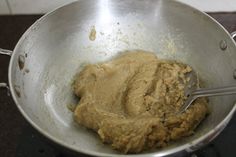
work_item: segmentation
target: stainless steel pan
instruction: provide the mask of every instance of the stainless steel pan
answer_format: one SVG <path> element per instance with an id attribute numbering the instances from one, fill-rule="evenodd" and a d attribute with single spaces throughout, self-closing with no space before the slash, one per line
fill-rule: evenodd
<path id="1" fill-rule="evenodd" d="M 40 132 L 53 141 L 63 146 L 72 150 L 98 156 L 108 156 L 119 155 L 119 153 L 113 150 L 108 146 L 103 144 L 95 133 L 75 124 L 72 117 L 72 113 L 66 108 L 67 104 L 76 103 L 76 101 L 71 90 L 71 84 L 73 76 L 79 71 L 81 66 L 87 63 L 93 63 L 105 61 L 125 50 L 140 49 L 148 51 L 155 52 L 159 57 L 179 60 L 189 64 L 196 69 L 204 82 L 206 87 L 216 87 L 222 84 L 236 84 L 234 73 L 236 68 L 236 46 L 232 38 L 221 25 L 205 14 L 195 9 L 181 3 L 170 0 L 126 0 L 122 1 L 118 0 L 81 0 L 60 8 L 47 14 L 33 24 L 20 39 L 13 52 L 0 49 L 1 53 L 11 56 L 9 67 L 9 83 L 11 94 L 17 106 L 24 117 Z M 236 96 L 225 96 L 223 97 L 211 98 L 209 107 L 212 113 L 207 118 L 199 127 L 194 135 L 178 142 L 175 142 L 164 149 L 145 152 L 139 155 L 146 156 L 164 156 L 179 153 L 191 152 L 212 140 L 225 127 L 232 116 L 236 108 L 235 104 Z M 96 39 L 89 40 L 90 31 L 94 28 L 96 31 Z M 6 86 L 6 84 L 0 84 L 2 86 Z"/>

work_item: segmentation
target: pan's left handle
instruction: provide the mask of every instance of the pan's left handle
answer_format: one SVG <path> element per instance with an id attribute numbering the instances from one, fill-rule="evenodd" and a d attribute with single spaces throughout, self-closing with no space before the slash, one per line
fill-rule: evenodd
<path id="1" fill-rule="evenodd" d="M 13 52 L 13 51 L 5 49 L 0 48 L 0 54 L 2 55 L 6 55 L 11 56 Z"/>
<path id="2" fill-rule="evenodd" d="M 8 50 L 0 48 L 0 55 L 4 55 L 11 56 L 12 55 L 12 51 L 10 50 Z M 9 87 L 7 83 L 0 83 L 0 88 L 5 88 L 7 91 L 7 93 L 10 97 L 10 91 Z"/>

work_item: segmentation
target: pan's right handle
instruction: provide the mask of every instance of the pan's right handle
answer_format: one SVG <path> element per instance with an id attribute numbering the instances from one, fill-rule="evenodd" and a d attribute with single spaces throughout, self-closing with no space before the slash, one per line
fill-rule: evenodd
<path id="1" fill-rule="evenodd" d="M 234 40 L 236 37 L 236 31 L 235 31 L 231 33 L 231 36 Z"/>
<path id="2" fill-rule="evenodd" d="M 0 48 L 0 55 L 4 55 L 11 56 L 13 52 L 10 50 L 8 50 Z M 0 83 L 0 88 L 4 88 L 7 89 L 7 94 L 10 95 L 10 91 L 9 87 L 7 83 Z"/>

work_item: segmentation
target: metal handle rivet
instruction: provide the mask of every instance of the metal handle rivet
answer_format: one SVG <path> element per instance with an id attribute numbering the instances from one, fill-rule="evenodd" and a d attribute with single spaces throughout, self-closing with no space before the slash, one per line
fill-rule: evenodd
<path id="1" fill-rule="evenodd" d="M 227 49 L 227 42 L 225 40 L 221 40 L 219 45 L 221 50 L 223 50 L 223 51 Z"/>

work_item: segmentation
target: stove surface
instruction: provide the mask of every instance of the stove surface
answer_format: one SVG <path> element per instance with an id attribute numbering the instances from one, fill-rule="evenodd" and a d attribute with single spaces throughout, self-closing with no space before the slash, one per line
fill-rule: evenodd
<path id="1" fill-rule="evenodd" d="M 28 124 L 17 109 L 11 97 L 7 96 L 6 91 L 1 89 L 0 93 L 0 151 L 1 157 L 70 157 L 87 156 L 83 154 L 76 154 L 69 151 L 53 143 L 44 137 Z M 236 113 L 233 118 L 229 124 L 219 136 L 209 144 L 203 148 L 193 153 L 188 155 L 187 157 L 236 157 Z M 42 16 L 40 15 L 21 15 L 19 16 L 0 16 L 0 47 L 12 50 L 21 36 L 27 28 L 39 18 Z M 215 13 L 210 15 L 218 21 L 230 32 L 236 31 L 236 13 Z M 0 56 L 0 82 L 7 82 L 7 69 L 9 61 L 9 58 L 5 56 Z"/>
<path id="2" fill-rule="evenodd" d="M 89 157 L 89 156 L 82 154 L 76 154 L 64 149 L 57 146 L 48 140 L 40 134 L 33 128 L 29 125 L 27 125 L 23 130 L 20 138 L 19 139 L 16 151 L 16 157 L 33 157 L 31 156 L 38 157 L 74 157 L 85 156 Z M 197 151 L 186 156 L 184 157 L 235 157 L 236 155 L 236 148 L 235 150 L 236 142 L 236 115 L 235 115 L 229 124 L 219 136 L 209 144 L 201 149 Z"/>

